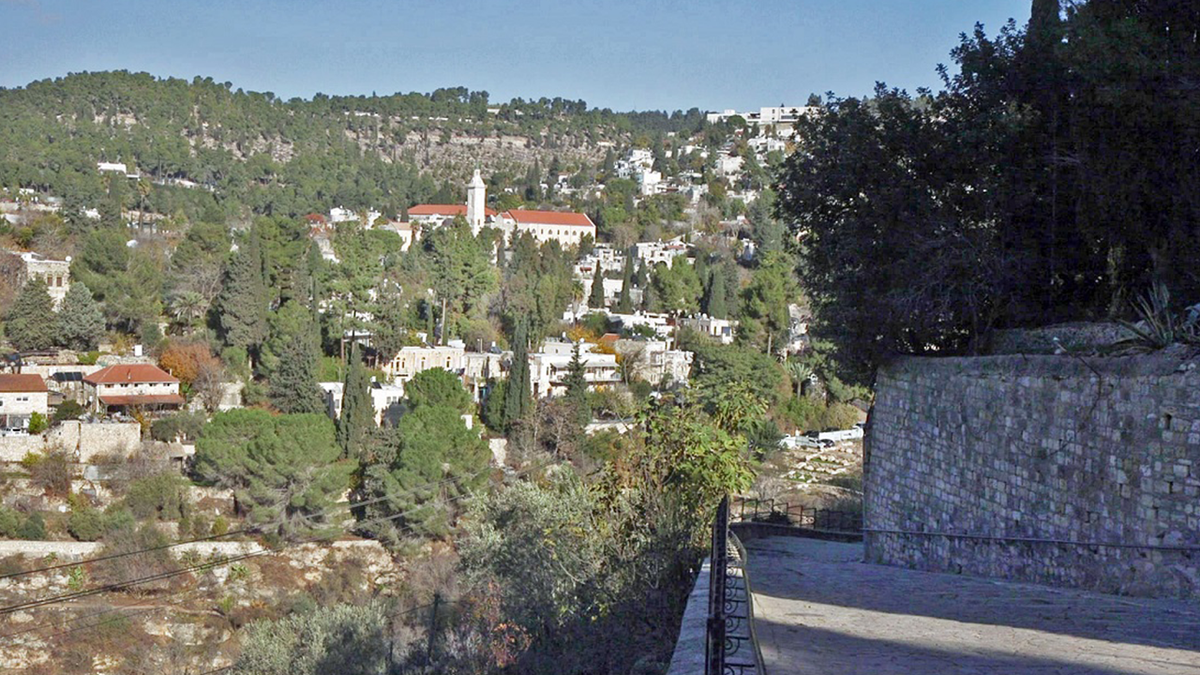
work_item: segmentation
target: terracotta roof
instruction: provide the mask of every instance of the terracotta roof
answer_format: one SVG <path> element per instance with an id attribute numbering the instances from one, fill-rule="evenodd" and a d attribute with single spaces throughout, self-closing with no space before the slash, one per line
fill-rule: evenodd
<path id="1" fill-rule="evenodd" d="M 44 392 L 48 390 L 44 380 L 41 376 L 34 374 L 0 374 L 0 392 L 9 393 Z"/>
<path id="2" fill-rule="evenodd" d="M 163 370 L 152 364 L 118 364 L 103 369 L 85 377 L 84 381 L 92 385 L 123 383 L 176 383 L 180 381 Z"/>
<path id="3" fill-rule="evenodd" d="M 100 400 L 103 405 L 110 406 L 153 405 L 181 405 L 185 403 L 184 396 L 177 394 L 161 394 L 159 395 L 135 395 L 101 396 Z"/>
<path id="4" fill-rule="evenodd" d="M 582 213 L 516 209 L 512 209 L 506 212 L 507 216 L 518 223 L 594 227 L 593 223 L 587 215 Z"/>
<path id="5" fill-rule="evenodd" d="M 465 217 L 467 213 L 467 206 L 464 204 L 420 204 L 410 207 L 407 211 L 410 217 L 414 215 L 421 216 L 444 216 L 451 217 L 457 215 L 461 215 Z M 498 215 L 496 211 L 485 207 L 485 215 L 490 216 L 494 216 Z"/>

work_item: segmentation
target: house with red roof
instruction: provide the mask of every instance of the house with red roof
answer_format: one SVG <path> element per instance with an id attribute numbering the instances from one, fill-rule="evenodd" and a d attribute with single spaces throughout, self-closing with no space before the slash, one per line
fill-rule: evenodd
<path id="1" fill-rule="evenodd" d="M 41 376 L 34 374 L 0 374 L 0 432 L 9 433 L 24 433 L 28 428 L 32 414 L 48 415 L 49 389 Z"/>
<path id="2" fill-rule="evenodd" d="M 146 410 L 176 410 L 186 402 L 180 393 L 179 380 L 153 364 L 117 364 L 102 369 L 83 378 L 84 392 L 88 407 L 97 412 L 128 412 L 133 409 Z"/>

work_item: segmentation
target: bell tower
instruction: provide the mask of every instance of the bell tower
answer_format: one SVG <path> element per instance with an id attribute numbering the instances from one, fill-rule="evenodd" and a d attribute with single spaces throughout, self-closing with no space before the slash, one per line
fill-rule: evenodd
<path id="1" fill-rule="evenodd" d="M 473 234 L 477 235 L 485 224 L 486 192 L 486 187 L 480 175 L 480 171 L 476 169 L 467 190 L 467 220 L 471 227 Z"/>

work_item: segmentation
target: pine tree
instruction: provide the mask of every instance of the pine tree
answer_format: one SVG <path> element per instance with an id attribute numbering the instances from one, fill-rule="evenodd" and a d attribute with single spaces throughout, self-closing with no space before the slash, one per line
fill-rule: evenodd
<path id="1" fill-rule="evenodd" d="M 254 353 L 266 338 L 268 330 L 267 318 L 268 296 L 264 272 L 264 258 L 257 236 L 251 236 L 248 242 L 231 260 L 226 270 L 224 282 L 216 303 L 221 334 L 227 346 L 244 348 L 249 353 Z"/>
<path id="2" fill-rule="evenodd" d="M 374 409 L 369 388 L 370 382 L 357 341 L 351 349 L 344 379 L 341 413 L 337 423 L 337 441 L 345 458 L 360 458 L 371 430 L 374 426 Z"/>
<path id="3" fill-rule="evenodd" d="M 575 411 L 581 425 L 586 425 L 591 421 L 592 413 L 589 399 L 584 367 L 580 355 L 579 344 L 577 341 L 573 348 L 572 359 L 569 363 L 567 375 L 565 379 L 566 391 L 566 400 Z"/>
<path id="4" fill-rule="evenodd" d="M 633 281 L 633 257 L 627 254 L 622 276 L 622 287 L 618 297 L 615 309 L 617 313 L 626 314 L 632 313 L 633 307 L 630 294 Z"/>
<path id="5" fill-rule="evenodd" d="M 269 376 L 268 397 L 275 408 L 287 414 L 300 413 L 324 413 L 325 409 L 321 392 L 317 385 L 318 347 L 315 326 L 309 315 L 307 322 L 279 321 L 279 332 L 271 337 L 272 370 Z M 280 314 L 305 310 L 294 300 L 278 310 Z"/>
<path id="6" fill-rule="evenodd" d="M 103 335 L 105 327 L 105 320 L 99 304 L 94 300 L 90 290 L 85 284 L 78 282 L 71 285 L 60 308 L 57 321 L 57 337 L 59 344 L 71 349 L 83 351 L 94 349 Z"/>
<path id="7" fill-rule="evenodd" d="M 42 278 L 34 276 L 27 281 L 17 296 L 9 313 L 6 326 L 6 336 L 19 351 L 28 351 L 48 349 L 54 345 L 56 336 L 56 318 L 53 311 L 53 301 L 49 294 L 47 285 Z"/>
<path id="8" fill-rule="evenodd" d="M 522 419 L 530 408 L 530 376 L 527 349 L 527 327 L 524 319 L 518 319 L 514 328 L 513 344 L 513 360 L 510 372 L 509 384 L 505 391 L 504 426 L 509 429 L 517 420 Z"/>
<path id="9" fill-rule="evenodd" d="M 603 279 L 601 266 L 598 262 L 594 273 L 588 305 L 591 309 L 604 309 L 604 298 Z"/>

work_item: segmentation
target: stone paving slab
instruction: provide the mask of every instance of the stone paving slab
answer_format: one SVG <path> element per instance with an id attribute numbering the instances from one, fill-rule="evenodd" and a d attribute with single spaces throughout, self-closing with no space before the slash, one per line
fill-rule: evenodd
<path id="1" fill-rule="evenodd" d="M 1136 599 L 1026 584 L 863 564 L 861 544 L 848 544 L 789 537 L 771 537 L 747 542 L 749 576 L 754 594 L 756 626 L 767 675 L 940 675 L 961 674 L 1116 675 L 1200 675 L 1200 606 L 1183 602 Z"/>

